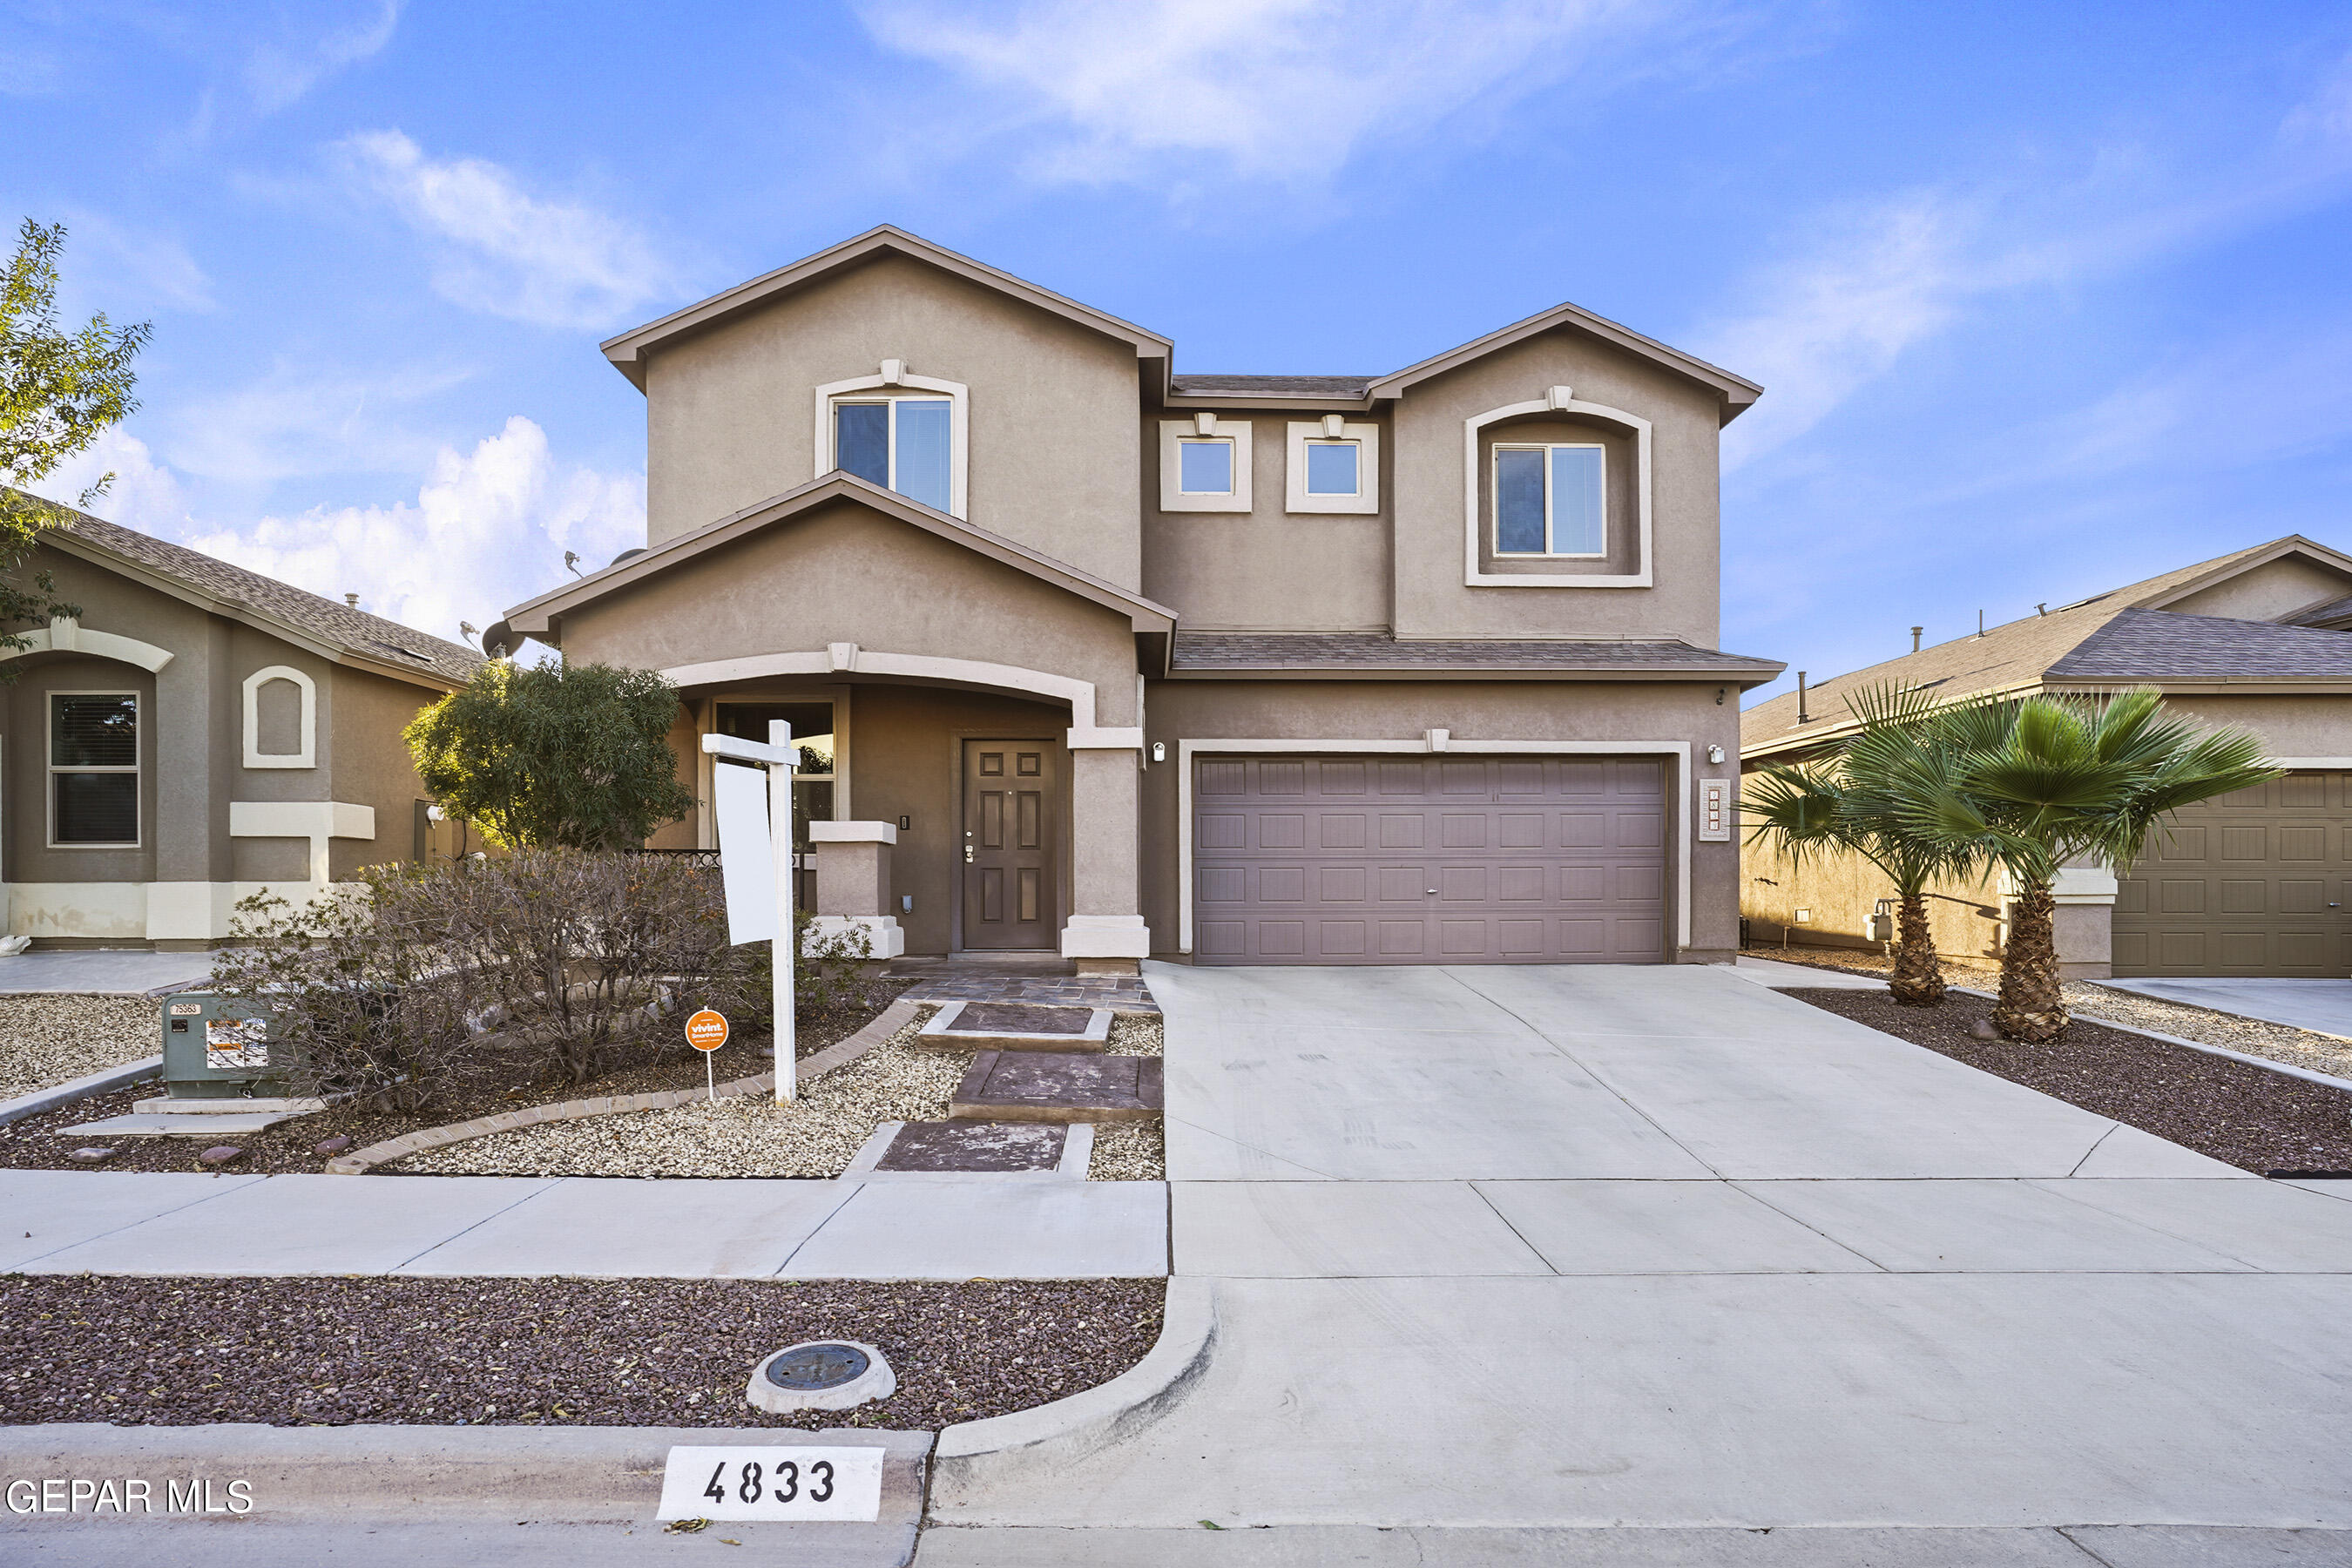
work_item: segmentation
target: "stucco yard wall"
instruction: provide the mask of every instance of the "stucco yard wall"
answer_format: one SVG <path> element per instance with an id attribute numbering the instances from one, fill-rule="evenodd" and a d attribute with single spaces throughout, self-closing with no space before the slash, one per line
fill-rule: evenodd
<path id="1" fill-rule="evenodd" d="M 1299 738 L 1302 750 L 1344 750 L 1326 741 L 1419 740 L 1431 729 L 1447 729 L 1457 741 L 1687 742 L 1695 777 L 1737 777 L 1736 761 L 1707 764 L 1705 749 L 1714 743 L 1736 760 L 1738 714 L 1736 690 L 1696 684 L 1511 682 L 1217 681 L 1169 680 L 1152 683 L 1146 702 L 1146 742 L 1166 743 L 1168 761 L 1147 767 L 1141 782 L 1144 910 L 1158 953 L 1179 958 L 1179 742 L 1216 739 Z M 1719 962 L 1737 949 L 1739 857 L 1737 843 L 1697 843 L 1694 828 L 1691 870 L 1691 942 L 1685 959 Z M 1670 900 L 1678 882 L 1679 825 L 1670 819 L 1666 838 Z M 1667 758 L 1670 818 L 1681 792 L 1676 762 Z M 1675 910 L 1669 909 L 1670 944 Z"/>

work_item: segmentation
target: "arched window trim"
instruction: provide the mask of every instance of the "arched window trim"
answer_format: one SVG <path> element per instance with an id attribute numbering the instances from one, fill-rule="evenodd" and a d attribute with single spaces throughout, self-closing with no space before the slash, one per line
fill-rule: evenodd
<path id="1" fill-rule="evenodd" d="M 950 515 L 968 521 L 968 441 L 969 388 L 965 384 L 908 373 L 900 361 L 883 361 L 878 374 L 820 384 L 815 390 L 814 441 L 814 479 L 832 472 L 838 467 L 835 453 L 834 407 L 835 400 L 860 393 L 904 391 L 947 397 L 950 401 Z"/>
<path id="2" fill-rule="evenodd" d="M 1503 405 L 1465 419 L 1465 585 L 1504 587 L 1643 588 L 1654 585 L 1652 561 L 1652 423 L 1645 418 L 1612 406 L 1575 399 L 1569 386 L 1553 386 L 1540 398 Z M 1483 465 L 1480 449 L 1481 431 L 1506 419 L 1549 412 L 1587 416 L 1616 424 L 1635 437 L 1634 510 L 1638 549 L 1634 572 L 1628 574 L 1498 574 L 1481 571 L 1482 521 L 1479 496 Z"/>
<path id="3" fill-rule="evenodd" d="M 280 665 L 260 668 L 245 679 L 242 689 L 242 725 L 244 764 L 247 769 L 308 769 L 316 767 L 316 686 L 311 677 L 292 667 Z M 299 689 L 299 750 L 292 753 L 269 753 L 259 751 L 258 692 L 262 686 L 278 679 L 291 682 Z"/>

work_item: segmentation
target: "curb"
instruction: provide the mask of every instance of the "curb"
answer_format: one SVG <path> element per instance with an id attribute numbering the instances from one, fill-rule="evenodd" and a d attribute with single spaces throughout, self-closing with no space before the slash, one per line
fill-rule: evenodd
<path id="1" fill-rule="evenodd" d="M 362 1175 L 373 1167 L 424 1152 L 529 1126 L 614 1114 L 667 1109 L 708 1099 L 711 1090 L 692 1089 L 616 1097 L 597 1097 L 532 1107 L 410 1133 L 340 1155 L 324 1166 L 325 1174 Z M 919 1005 L 894 1000 L 872 1021 L 853 1035 L 798 1062 L 796 1075 L 804 1081 L 855 1060 L 884 1044 L 914 1017 Z M 771 1092 L 774 1089 L 773 1071 L 719 1084 L 715 1091 L 722 1099 Z"/>
<path id="2" fill-rule="evenodd" d="M 1066 1479 L 1067 1466 L 1135 1436 L 1183 1400 L 1205 1375 L 1213 1356 L 1218 1335 L 1213 1280 L 1201 1276 L 1170 1279 L 1162 1334 L 1142 1361 L 1115 1379 L 1062 1400 L 1006 1415 L 951 1426 L 940 1431 L 933 1453 L 929 1523 L 981 1524 L 1001 1522 L 989 1515 L 984 1500 Z"/>
<path id="3" fill-rule="evenodd" d="M 2352 1081 L 2290 1064 L 2207 1043 L 2165 1034 L 2070 1007 L 2069 1017 L 2095 1023 L 2116 1030 L 2180 1046 L 2351 1093 Z M 1954 986 L 1949 989 L 1988 1000 L 1998 1000 L 1997 993 L 1971 987 Z M 2222 1014 L 2213 1009 L 2198 1009 L 2230 1017 L 2244 1017 L 2241 1015 Z M 2270 1020 L 2248 1019 L 2252 1022 L 2266 1023 Z"/>
<path id="4" fill-rule="evenodd" d="M 387 1520 L 405 1523 L 494 1520 L 652 1521 L 660 1499 L 665 1466 L 671 1446 L 826 1445 L 886 1450 L 881 1516 L 869 1524 L 761 1524 L 762 1544 L 783 1544 L 777 1531 L 813 1531 L 837 1549 L 854 1537 L 876 1560 L 903 1563 L 911 1553 L 922 1505 L 925 1461 L 934 1440 L 929 1432 L 862 1428 L 718 1427 L 350 1426 L 278 1426 L 243 1423 L 185 1426 L 59 1423 L 0 1429 L 0 1480 L 52 1477 L 149 1477 L 155 1494 L 153 1522 L 166 1522 L 163 1480 L 211 1476 L 214 1500 L 225 1512 L 229 1480 L 247 1481 L 252 1506 L 247 1519 Z M 37 1514 L 7 1521 L 20 1531 L 70 1519 Z M 86 1505 L 77 1522 L 93 1520 Z"/>
<path id="5" fill-rule="evenodd" d="M 0 1125 L 43 1112 L 79 1099 L 96 1096 L 162 1074 L 163 1058 L 159 1054 L 0 1102 Z"/>

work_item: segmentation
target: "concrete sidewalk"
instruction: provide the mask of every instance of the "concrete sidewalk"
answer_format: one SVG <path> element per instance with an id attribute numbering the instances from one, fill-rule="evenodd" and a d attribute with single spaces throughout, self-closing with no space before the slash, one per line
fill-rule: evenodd
<path id="1" fill-rule="evenodd" d="M 212 973 L 213 954 L 204 952 L 186 952 L 138 950 L 79 949 L 34 951 L 0 958 L 0 995 L 76 994 L 158 995 L 202 984 Z"/>
<path id="2" fill-rule="evenodd" d="M 2138 977 L 2104 980 L 2097 983 L 2128 993 L 2352 1039 L 2352 979 Z"/>
<path id="3" fill-rule="evenodd" d="M 2352 1382 L 2352 1201 L 2263 1180 L 1783 996 L 1724 968 L 1153 969 L 1166 1018 L 1175 1270 L 1212 1282 L 1214 1346 L 1197 1381 L 1114 1442 L 1045 1467 L 983 1456 L 936 1473 L 921 1563 L 1317 1561 L 1346 1544 L 1366 1562 L 1976 1563 L 2082 1561 L 2059 1526 L 2234 1527 L 2119 1536 L 2116 1563 L 2235 1561 L 2194 1551 L 2264 1552 L 2263 1562 L 2327 1562 L 2352 1536 L 2287 1532 L 2352 1526 L 2351 1415 L 2336 1391 Z"/>
<path id="4" fill-rule="evenodd" d="M 1002 1279 L 1140 1278 L 1168 1272 L 1164 1183 L 1038 1183 L 985 1179 L 893 1182 L 200 1174 L 0 1170 L 0 1272 L 278 1277 L 281 1275 L 551 1276 L 588 1278 Z"/>

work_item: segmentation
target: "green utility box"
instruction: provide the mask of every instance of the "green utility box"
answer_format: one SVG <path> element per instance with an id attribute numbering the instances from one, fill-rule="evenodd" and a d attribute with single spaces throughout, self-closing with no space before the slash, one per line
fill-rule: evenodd
<path id="1" fill-rule="evenodd" d="M 268 1009 L 248 999 L 226 997 L 212 993 L 184 992 L 167 996 L 162 1004 L 163 1075 L 168 1097 L 181 1100 L 271 1097 L 286 1094 L 283 1079 L 289 1062 L 273 1057 L 284 1047 L 273 1046 L 270 1037 L 275 1020 Z"/>

